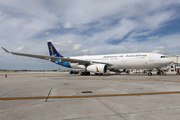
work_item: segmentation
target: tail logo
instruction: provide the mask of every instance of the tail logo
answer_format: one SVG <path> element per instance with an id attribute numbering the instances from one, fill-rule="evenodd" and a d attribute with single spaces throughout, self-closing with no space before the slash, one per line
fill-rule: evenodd
<path id="1" fill-rule="evenodd" d="M 54 54 L 53 48 L 51 43 L 50 49 L 53 54 Z"/>
<path id="2" fill-rule="evenodd" d="M 96 67 L 96 71 L 99 72 L 97 65 Z"/>

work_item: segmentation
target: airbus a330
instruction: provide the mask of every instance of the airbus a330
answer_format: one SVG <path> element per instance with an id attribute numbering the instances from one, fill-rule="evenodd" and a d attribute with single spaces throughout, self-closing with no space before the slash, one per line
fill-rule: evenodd
<path id="1" fill-rule="evenodd" d="M 122 72 L 126 70 L 127 69 L 149 69 L 148 75 L 152 75 L 151 70 L 153 68 L 157 68 L 158 71 L 157 74 L 164 74 L 164 72 L 159 69 L 161 67 L 169 64 L 173 62 L 173 61 L 166 56 L 162 54 L 152 53 L 137 53 L 119 54 L 99 55 L 83 56 L 69 57 L 65 57 L 60 54 L 55 48 L 51 42 L 47 42 L 50 56 L 39 55 L 29 54 L 23 53 L 11 52 L 2 47 L 7 53 L 12 53 L 13 55 L 17 55 L 29 57 L 37 58 L 45 60 L 48 60 L 62 66 L 70 68 L 79 69 L 84 69 L 83 73 L 82 71 L 81 74 L 82 75 L 90 75 L 90 72 L 92 72 L 96 74 L 102 74 L 107 73 L 107 69 L 108 70 L 116 72 Z"/>

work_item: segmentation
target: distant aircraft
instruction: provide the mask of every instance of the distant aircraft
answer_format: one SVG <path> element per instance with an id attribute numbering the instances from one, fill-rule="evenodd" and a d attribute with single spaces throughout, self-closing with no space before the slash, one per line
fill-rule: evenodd
<path id="1" fill-rule="evenodd" d="M 148 75 L 150 76 L 152 75 L 151 70 L 153 68 L 157 68 L 158 71 L 157 74 L 164 74 L 164 72 L 158 68 L 169 64 L 173 62 L 173 61 L 166 56 L 161 54 L 151 53 L 137 53 L 119 54 L 99 55 L 83 56 L 69 57 L 65 57 L 63 56 L 59 53 L 57 51 L 51 42 L 47 42 L 49 50 L 50 56 L 36 55 L 32 54 L 20 53 L 14 52 L 10 52 L 4 48 L 2 47 L 7 53 L 12 53 L 13 55 L 17 55 L 31 57 L 37 58 L 45 60 L 48 60 L 62 66 L 70 68 L 79 69 L 83 69 L 85 70 L 81 72 L 81 75 L 90 75 L 90 72 L 92 72 L 96 74 L 102 74 L 107 73 L 107 69 L 108 70 L 116 72 L 123 72 L 127 69 L 149 69 Z"/>

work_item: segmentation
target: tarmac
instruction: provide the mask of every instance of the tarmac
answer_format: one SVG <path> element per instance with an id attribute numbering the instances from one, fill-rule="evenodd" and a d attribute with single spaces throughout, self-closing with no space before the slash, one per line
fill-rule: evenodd
<path id="1" fill-rule="evenodd" d="M 70 75 L 69 73 L 65 72 L 6 72 L 0 72 L 0 120 L 4 119 L 7 120 L 55 120 L 170 120 L 179 120 L 180 116 L 180 76 L 176 76 L 176 73 L 172 72 L 167 72 L 167 75 L 157 75 L 153 72 L 153 76 L 148 76 L 147 73 L 142 73 L 138 74 L 132 73 L 130 75 L 124 74 L 116 74 L 112 73 L 108 76 L 97 76 L 93 75 L 87 76 L 81 76 L 77 74 Z M 7 79 L 5 76 L 7 73 Z"/>

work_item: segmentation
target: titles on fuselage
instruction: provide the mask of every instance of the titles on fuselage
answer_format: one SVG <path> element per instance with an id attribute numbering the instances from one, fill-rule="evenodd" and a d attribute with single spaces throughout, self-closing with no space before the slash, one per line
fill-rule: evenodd
<path id="1" fill-rule="evenodd" d="M 115 58 L 128 57 L 137 57 L 148 56 L 146 55 L 139 54 L 135 55 L 129 55 L 131 54 L 127 55 L 109 55 L 102 57 L 105 58 Z"/>

